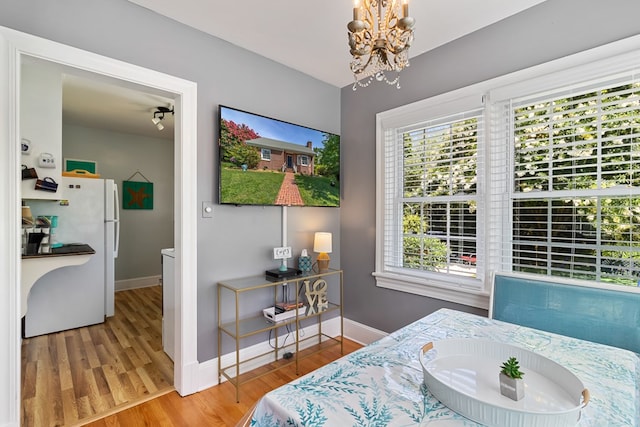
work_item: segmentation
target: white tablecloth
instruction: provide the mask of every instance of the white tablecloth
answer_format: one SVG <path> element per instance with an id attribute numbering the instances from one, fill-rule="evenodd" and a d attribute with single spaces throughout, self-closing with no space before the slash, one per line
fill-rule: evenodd
<path id="1" fill-rule="evenodd" d="M 475 426 L 479 425 L 450 410 L 431 395 L 423 384 L 423 374 L 419 359 L 420 348 L 427 342 L 451 338 L 480 338 L 517 345 L 553 360 L 569 369 L 582 381 L 591 394 L 591 400 L 582 411 L 578 426 L 640 426 L 640 358 L 633 352 L 536 330 L 453 310 L 442 309 L 393 333 L 388 336 L 269 393 L 258 402 L 251 425 L 259 427 L 284 426 Z"/>

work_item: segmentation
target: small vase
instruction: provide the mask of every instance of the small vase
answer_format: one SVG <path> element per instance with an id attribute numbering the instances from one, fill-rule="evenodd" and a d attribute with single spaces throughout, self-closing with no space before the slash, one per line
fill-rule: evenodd
<path id="1" fill-rule="evenodd" d="M 513 400 L 518 401 L 524 397 L 524 383 L 523 379 L 515 379 L 508 376 L 501 372 L 499 375 L 500 389 L 501 394 Z"/>

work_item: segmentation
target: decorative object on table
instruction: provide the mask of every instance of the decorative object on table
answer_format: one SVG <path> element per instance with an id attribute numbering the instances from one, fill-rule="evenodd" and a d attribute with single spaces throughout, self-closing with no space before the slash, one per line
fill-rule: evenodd
<path id="1" fill-rule="evenodd" d="M 22 168 L 22 180 L 36 179 L 38 178 L 37 171 L 33 168 L 29 168 L 25 165 L 23 163 Z"/>
<path id="2" fill-rule="evenodd" d="M 298 259 L 298 266 L 299 270 L 303 273 L 307 273 L 311 271 L 312 267 L 312 263 L 311 258 L 308 254 L 306 249 L 302 249 L 301 255 Z"/>
<path id="3" fill-rule="evenodd" d="M 502 364 L 499 376 L 500 390 L 501 394 L 513 400 L 518 401 L 524 397 L 524 382 L 522 378 L 524 373 L 520 371 L 519 363 L 516 357 L 510 357 Z"/>
<path id="4" fill-rule="evenodd" d="M 316 232 L 314 238 L 314 247 L 313 251 L 319 254 L 317 258 L 317 262 L 318 270 L 320 273 L 329 271 L 330 258 L 328 254 L 332 252 L 332 234 L 328 232 Z"/>
<path id="5" fill-rule="evenodd" d="M 148 210 L 153 209 L 153 183 L 148 180 L 140 171 L 136 171 L 133 175 L 123 182 L 123 205 L 123 209 L 144 209 Z M 147 182 L 133 181 L 130 180 L 136 175 L 139 175 Z"/>
<path id="6" fill-rule="evenodd" d="M 413 40 L 413 27 L 416 21 L 408 15 L 408 0 L 403 0 L 401 5 L 400 0 L 355 0 L 353 11 L 353 20 L 348 23 L 348 40 L 353 61 L 349 64 L 355 79 L 353 90 L 357 90 L 357 86 L 364 87 L 368 86 L 373 80 L 382 81 L 400 88 L 399 81 L 399 72 L 410 64 L 408 52 Z M 398 73 L 395 78 L 391 80 L 385 75 L 386 71 Z"/>
<path id="7" fill-rule="evenodd" d="M 328 308 L 327 283 L 324 279 L 316 279 L 312 285 L 310 280 L 306 280 L 303 282 L 305 285 L 305 294 L 309 308 L 307 315 L 310 315 L 324 311 Z"/>
<path id="8" fill-rule="evenodd" d="M 44 177 L 46 178 L 36 180 L 35 189 L 38 190 L 46 191 L 51 192 L 56 192 L 58 187 L 58 185 L 54 179 L 50 177 Z"/>
<path id="9" fill-rule="evenodd" d="M 420 362 L 423 369 L 424 383 L 432 394 L 443 404 L 455 412 L 481 424 L 501 427 L 524 426 L 538 426 L 559 427 L 575 425 L 580 418 L 580 412 L 589 402 L 590 394 L 580 379 L 565 367 L 532 351 L 516 346 L 488 339 L 468 338 L 453 338 L 426 343 L 420 351 Z M 501 362 L 510 358 L 516 358 L 519 363 L 527 369 L 526 395 L 520 403 L 506 398 L 497 392 L 495 370 Z M 456 371 L 455 377 L 449 374 Z"/>

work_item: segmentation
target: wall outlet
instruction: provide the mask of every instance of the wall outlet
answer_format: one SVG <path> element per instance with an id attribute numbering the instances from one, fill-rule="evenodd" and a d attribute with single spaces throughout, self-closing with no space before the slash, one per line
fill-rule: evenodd
<path id="1" fill-rule="evenodd" d="M 291 258 L 292 256 L 292 252 L 291 247 L 277 247 L 276 249 L 275 247 L 273 251 L 274 255 L 274 259 L 282 259 Z"/>
<path id="2" fill-rule="evenodd" d="M 39 158 L 38 161 L 38 166 L 42 168 L 55 168 L 56 166 L 54 157 L 49 153 L 42 153 Z"/>

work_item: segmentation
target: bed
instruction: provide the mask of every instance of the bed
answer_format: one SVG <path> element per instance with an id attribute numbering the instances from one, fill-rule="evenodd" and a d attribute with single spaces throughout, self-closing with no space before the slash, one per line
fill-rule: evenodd
<path id="1" fill-rule="evenodd" d="M 630 351 L 542 331 L 453 310 L 441 309 L 381 339 L 267 394 L 257 403 L 251 416 L 251 426 L 261 427 L 290 426 L 473 426 L 479 425 L 444 406 L 429 391 L 423 383 L 423 373 L 419 358 L 420 351 L 424 343 L 451 338 L 478 338 L 516 345 L 535 352 L 566 367 L 581 380 L 590 391 L 591 399 L 588 405 L 581 410 L 579 426 L 640 426 L 640 359 L 637 354 Z"/>

